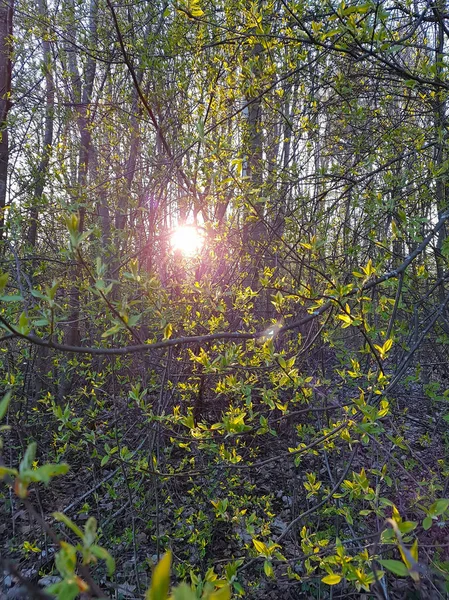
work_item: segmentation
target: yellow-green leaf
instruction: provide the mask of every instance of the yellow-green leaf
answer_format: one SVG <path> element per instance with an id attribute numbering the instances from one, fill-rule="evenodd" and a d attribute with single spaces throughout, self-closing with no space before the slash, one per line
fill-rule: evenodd
<path id="1" fill-rule="evenodd" d="M 269 577 L 274 577 L 274 572 L 271 561 L 265 560 L 264 565 L 264 571 L 268 578 Z"/>
<path id="2" fill-rule="evenodd" d="M 416 538 L 410 550 L 411 555 L 416 562 L 418 562 L 418 539 Z"/>
<path id="3" fill-rule="evenodd" d="M 265 544 L 261 541 L 254 539 L 253 538 L 253 543 L 256 549 L 259 553 L 259 554 L 263 554 L 267 555 L 268 553 L 268 549 Z"/>
<path id="4" fill-rule="evenodd" d="M 63 513 L 59 512 L 54 512 L 53 517 L 58 521 L 63 523 L 68 527 L 82 540 L 84 539 L 84 534 L 81 530 L 68 516 Z"/>
<path id="5" fill-rule="evenodd" d="M 167 552 L 162 558 L 156 566 L 153 573 L 150 589 L 147 591 L 146 600 L 167 600 L 170 580 L 171 556 L 171 552 Z"/>
<path id="6" fill-rule="evenodd" d="M 332 586 L 336 585 L 340 582 L 342 578 L 339 574 L 332 573 L 322 578 L 322 582 Z"/>
<path id="7" fill-rule="evenodd" d="M 0 480 L 4 479 L 6 475 L 13 476 L 17 476 L 18 473 L 16 469 L 0 466 Z"/>
<path id="8" fill-rule="evenodd" d="M 11 399 L 12 391 L 8 391 L 3 397 L 3 398 L 0 402 L 0 420 L 4 417 L 6 413 Z"/>
<path id="9" fill-rule="evenodd" d="M 362 269 L 365 273 L 367 277 L 370 277 L 375 271 L 374 267 L 373 269 L 372 261 L 370 258 L 366 266 L 367 267 L 362 267 Z"/>
<path id="10" fill-rule="evenodd" d="M 91 553 L 98 558 L 103 559 L 106 563 L 109 575 L 111 576 L 115 570 L 115 561 L 113 557 L 109 553 L 106 549 L 97 545 L 93 545 L 89 548 Z"/>
<path id="11" fill-rule="evenodd" d="M 191 12 L 192 16 L 196 17 L 200 17 L 205 13 L 197 6 L 196 6 L 192 8 Z"/>
<path id="12" fill-rule="evenodd" d="M 201 8 L 199 4 L 199 0 L 191 0 L 188 4 L 188 9 L 190 13 L 193 17 L 201 17 L 204 13 Z"/>
<path id="13" fill-rule="evenodd" d="M 3 292 L 6 286 L 8 279 L 9 276 L 8 273 L 1 273 L 0 276 L 0 294 L 3 294 Z"/>
<path id="14" fill-rule="evenodd" d="M 231 596 L 230 589 L 228 585 L 227 585 L 214 592 L 209 596 L 209 600 L 230 600 Z"/>
<path id="15" fill-rule="evenodd" d="M 393 343 L 393 339 L 390 338 L 390 339 L 385 342 L 383 346 L 383 352 L 386 353 L 391 349 Z"/>
<path id="16" fill-rule="evenodd" d="M 352 321 L 352 319 L 349 315 L 345 314 L 341 314 L 337 316 L 339 317 L 338 318 L 347 324 L 347 325 L 351 325 Z"/>

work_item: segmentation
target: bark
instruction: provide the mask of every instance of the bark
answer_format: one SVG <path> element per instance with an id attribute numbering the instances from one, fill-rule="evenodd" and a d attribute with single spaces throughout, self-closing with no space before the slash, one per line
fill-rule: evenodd
<path id="1" fill-rule="evenodd" d="M 445 97 L 446 93 L 441 90 L 436 95 L 434 111 L 434 124 L 436 140 L 434 155 L 434 167 L 437 174 L 435 186 L 438 218 L 448 209 L 448 180 L 446 172 L 441 173 L 441 169 L 447 158 L 446 145 L 447 141 L 446 136 L 447 125 L 446 110 L 447 110 Z M 444 29 L 443 16 L 445 5 L 445 0 L 441 0 L 433 7 L 436 19 L 435 28 L 435 34 L 437 45 L 435 53 L 435 79 L 437 83 L 441 82 L 443 77 L 444 49 Z M 446 293 L 444 276 L 445 261 L 442 255 L 443 244 L 447 237 L 447 229 L 445 225 L 439 230 L 435 251 L 435 258 L 437 277 L 439 281 L 438 291 L 441 305 L 445 304 Z M 444 317 L 439 321 L 445 331 L 449 333 L 448 320 L 448 313 L 445 307 L 442 312 Z"/>
<path id="2" fill-rule="evenodd" d="M 34 203 L 30 213 L 30 224 L 27 236 L 28 242 L 33 249 L 36 244 L 39 213 L 39 206 L 41 203 L 46 179 L 48 172 L 48 167 L 52 149 L 53 140 L 54 118 L 54 109 L 55 93 L 54 86 L 53 69 L 50 45 L 44 34 L 42 41 L 43 64 L 45 73 L 46 89 L 46 102 L 44 134 L 42 156 L 37 168 L 34 190 Z M 39 13 L 42 18 L 46 18 L 47 14 L 47 8 L 45 4 L 45 0 L 39 0 L 38 5 Z"/>
<path id="3" fill-rule="evenodd" d="M 251 199 L 252 208 L 257 211 L 257 220 L 248 219 L 249 215 L 245 215 L 245 222 L 243 228 L 243 243 L 251 258 L 251 264 L 245 285 L 252 286 L 256 285 L 258 274 L 258 257 L 260 253 L 259 242 L 262 242 L 266 230 L 265 221 L 265 203 L 260 202 L 259 198 L 263 181 L 262 165 L 263 153 L 262 118 L 262 98 L 258 93 L 256 85 L 262 71 L 262 62 L 263 46 L 257 43 L 251 53 L 253 64 L 252 85 L 256 86 L 254 96 L 249 93 L 246 99 L 249 104 L 247 111 L 247 138 L 246 143 L 247 159 L 244 172 L 252 190 L 257 190 L 255 195 Z"/>
<path id="4" fill-rule="evenodd" d="M 120 197 L 119 203 L 115 211 L 115 233 L 114 240 L 112 240 L 115 251 L 111 259 L 110 270 L 112 278 L 117 278 L 120 264 L 120 258 L 125 250 L 123 246 L 122 234 L 127 224 L 127 215 L 130 211 L 128 199 L 131 195 L 131 189 L 135 174 L 137 160 L 141 142 L 139 120 L 141 113 L 139 106 L 139 98 L 136 88 L 133 88 L 133 95 L 131 113 L 130 128 L 131 142 L 128 157 L 125 164 L 124 177 L 124 183 Z M 138 74 L 139 86 L 143 77 L 143 73 L 140 68 Z M 115 290 L 113 290 L 113 296 L 115 299 Z"/>
<path id="5" fill-rule="evenodd" d="M 92 138 L 88 116 L 91 101 L 96 70 L 96 63 L 94 58 L 90 55 L 87 61 L 84 73 L 84 86 L 79 72 L 73 47 L 69 47 L 67 53 L 74 100 L 78 107 L 77 122 L 80 138 L 80 144 L 78 162 L 78 170 L 76 186 L 76 199 L 79 204 L 79 230 L 81 234 L 84 230 L 85 212 L 85 200 L 84 196 L 87 185 L 89 162 L 91 155 Z M 80 292 L 77 284 L 80 274 L 80 267 L 75 265 L 73 277 L 75 284 L 70 292 L 69 303 L 69 327 L 67 339 L 68 344 L 80 344 L 79 318 L 80 304 Z M 97 0 L 91 0 L 89 26 L 91 47 L 95 43 L 97 28 L 98 9 Z"/>
<path id="6" fill-rule="evenodd" d="M 8 172 L 9 149 L 8 138 L 8 125 L 7 121 L 11 103 L 10 97 L 11 93 L 11 81 L 12 63 L 11 63 L 13 12 L 14 5 L 12 0 L 2 0 L 0 4 L 0 242 L 4 236 Z"/>

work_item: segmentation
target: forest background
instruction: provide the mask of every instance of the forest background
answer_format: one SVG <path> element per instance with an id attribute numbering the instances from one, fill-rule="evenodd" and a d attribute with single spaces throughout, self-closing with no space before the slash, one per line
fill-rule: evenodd
<path id="1" fill-rule="evenodd" d="M 111 0 L 0 1 L 0 296 L 2 419 L 0 553 L 5 597 L 90 597 L 166 599 L 171 571 L 176 600 L 195 598 L 445 598 L 449 589 L 448 345 L 449 341 L 448 63 L 449 11 L 445 1 L 188 0 L 117 3 Z"/>

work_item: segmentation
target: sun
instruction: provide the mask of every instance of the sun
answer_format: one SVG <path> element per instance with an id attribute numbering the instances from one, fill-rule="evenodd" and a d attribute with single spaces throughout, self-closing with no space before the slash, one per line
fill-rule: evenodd
<path id="1" fill-rule="evenodd" d="M 197 255 L 200 251 L 204 243 L 204 236 L 201 230 L 194 226 L 189 225 L 179 227 L 171 234 L 171 246 L 174 251 L 180 251 L 183 255 L 191 257 Z"/>

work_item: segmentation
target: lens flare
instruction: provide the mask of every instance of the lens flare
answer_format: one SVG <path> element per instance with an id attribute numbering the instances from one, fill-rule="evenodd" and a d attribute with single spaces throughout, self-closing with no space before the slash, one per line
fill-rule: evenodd
<path id="1" fill-rule="evenodd" d="M 260 338 L 262 342 L 266 342 L 275 338 L 282 327 L 282 323 L 281 322 L 278 322 L 271 324 L 263 333 Z"/>
<path id="2" fill-rule="evenodd" d="M 183 255 L 191 257 L 199 253 L 204 243 L 204 236 L 200 229 L 194 226 L 189 226 L 187 225 L 178 227 L 173 233 L 171 237 L 171 246 L 174 251 L 180 251 Z"/>

